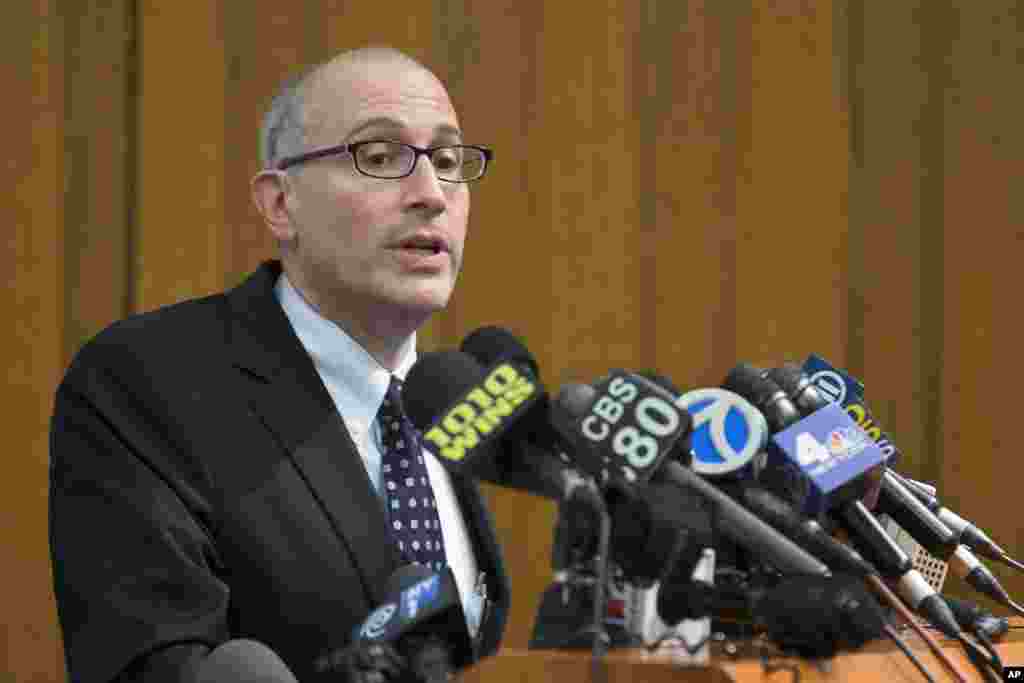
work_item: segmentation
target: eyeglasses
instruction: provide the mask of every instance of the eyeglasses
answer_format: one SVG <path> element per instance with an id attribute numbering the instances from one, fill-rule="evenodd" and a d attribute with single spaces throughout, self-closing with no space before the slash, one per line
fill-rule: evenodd
<path id="1" fill-rule="evenodd" d="M 385 179 L 397 179 L 411 175 L 420 156 L 428 156 L 439 179 L 448 182 L 468 182 L 476 180 L 484 175 L 489 161 L 493 159 L 493 151 L 488 148 L 472 145 L 448 145 L 425 148 L 388 140 L 370 140 L 325 148 L 283 159 L 275 166 L 280 171 L 301 163 L 317 159 L 346 153 L 351 155 L 357 172 L 370 177 Z"/>

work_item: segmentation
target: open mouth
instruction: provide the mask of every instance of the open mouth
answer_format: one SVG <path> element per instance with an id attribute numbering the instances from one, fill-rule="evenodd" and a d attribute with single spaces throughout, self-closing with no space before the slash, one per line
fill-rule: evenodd
<path id="1" fill-rule="evenodd" d="M 423 235 L 416 235 L 400 242 L 397 246 L 401 249 L 417 253 L 426 256 L 439 254 L 448 250 L 445 241 L 439 237 Z"/>

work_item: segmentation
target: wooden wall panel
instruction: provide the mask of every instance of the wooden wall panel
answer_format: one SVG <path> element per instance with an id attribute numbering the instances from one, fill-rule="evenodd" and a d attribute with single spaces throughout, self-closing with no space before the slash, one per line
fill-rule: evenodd
<path id="1" fill-rule="evenodd" d="M 250 181 L 259 169 L 259 134 L 263 115 L 276 92 L 276 86 L 286 78 L 326 58 L 327 52 L 322 3 L 310 0 L 285 6 L 268 0 L 256 0 L 246 3 L 224 3 L 223 43 L 225 67 L 223 93 L 225 251 L 224 260 L 227 287 L 243 280 L 259 262 L 276 256 L 276 245 L 251 199 Z"/>
<path id="2" fill-rule="evenodd" d="M 855 96 L 856 145 L 851 155 L 851 224 L 855 224 L 860 242 L 856 277 L 850 281 L 860 307 L 862 326 L 850 344 L 857 350 L 848 355 L 847 369 L 865 381 L 867 400 L 880 425 L 892 434 L 902 452 L 901 471 L 931 480 L 936 473 L 923 471 L 928 455 L 925 439 L 928 411 L 939 407 L 924 390 L 923 363 L 935 361 L 926 351 L 941 346 L 941 330 L 928 328 L 924 300 L 943 294 L 924 281 L 921 255 L 930 254 L 929 245 L 935 243 L 923 226 L 922 204 L 931 198 L 926 194 L 925 149 L 941 144 L 940 111 L 929 98 L 929 63 L 924 59 L 922 3 L 901 3 L 888 5 L 866 4 L 862 7 L 863 32 L 857 36 Z"/>
<path id="3" fill-rule="evenodd" d="M 132 292 L 129 267 L 132 246 L 131 219 L 135 173 L 134 99 L 136 84 L 134 6 L 127 0 L 102 3 L 61 3 L 65 27 L 67 72 L 72 75 L 66 82 L 64 153 L 66 159 L 64 228 L 65 364 L 82 343 L 107 325 L 130 312 Z"/>
<path id="4" fill-rule="evenodd" d="M 216 292 L 225 284 L 226 251 L 225 208 L 225 83 L 224 4 L 196 0 L 183 0 L 172 3 L 149 1 L 138 2 L 139 80 L 137 107 L 137 191 L 132 259 L 134 310 L 143 311 L 180 300 Z"/>
<path id="5" fill-rule="evenodd" d="M 64 263 L 62 241 L 64 162 L 62 151 L 64 86 L 63 26 L 54 3 L 40 0 L 30 3 L 19 3 L 7 8 L 0 63 L 7 101 L 6 112 L 5 162 L 1 167 L 8 201 L 0 204 L 6 235 L 0 263 L 8 281 L 0 298 L 0 308 L 9 319 L 0 336 L 0 349 L 7 364 L 4 412 L 6 473 L 0 484 L 0 518 L 3 522 L 4 554 L 0 599 L 6 612 L 0 637 L 0 681 L 35 683 L 58 680 L 63 669 L 49 567 L 47 523 L 48 425 L 54 390 L 62 369 L 64 313 Z"/>
<path id="6" fill-rule="evenodd" d="M 951 14 L 947 58 L 949 71 L 944 103 L 944 246 L 945 344 L 942 427 L 945 439 L 940 481 L 950 503 L 985 525 L 1019 557 L 1024 553 L 1024 531 L 1017 502 L 1024 473 L 1012 427 L 1019 419 L 1019 388 L 1024 382 L 1024 367 L 1018 361 L 1024 327 L 1020 315 L 1020 288 L 1017 278 L 1023 253 L 1024 202 L 1020 198 L 1024 136 L 1019 129 L 1024 107 L 1019 89 L 1009 86 L 1024 77 L 1020 56 L 1021 4 L 1003 0 L 978 6 L 958 3 Z M 1018 600 L 1024 592 L 1024 577 L 999 571 Z"/>
<path id="7" fill-rule="evenodd" d="M 750 90 L 750 107 L 739 136 L 742 153 L 738 181 L 735 279 L 737 295 L 735 307 L 737 359 L 755 361 L 803 360 L 810 350 L 838 360 L 844 357 L 846 342 L 845 310 L 847 218 L 848 148 L 847 115 L 842 107 L 838 78 L 843 56 L 836 54 L 831 3 L 795 1 L 753 4 L 751 21 L 749 82 L 738 87 Z"/>
<path id="8" fill-rule="evenodd" d="M 628 58 L 637 37 L 624 3 L 608 2 L 603 11 L 583 16 L 567 5 L 546 3 L 539 23 L 543 28 L 537 39 L 539 112 L 543 124 L 531 130 L 531 161 L 535 164 L 530 190 L 539 193 L 538 223 L 548 234 L 537 242 L 548 250 L 550 295 L 536 315 L 549 321 L 547 344 L 535 352 L 553 387 L 567 381 L 590 381 L 611 367 L 629 367 L 635 362 L 637 333 L 647 322 L 649 292 L 644 291 L 640 257 L 643 247 L 637 233 L 635 202 L 638 189 L 632 159 L 637 135 L 630 124 L 633 114 L 625 88 L 630 66 Z M 567 43 L 566 35 L 576 35 L 576 39 Z"/>
<path id="9" fill-rule="evenodd" d="M 735 307 L 736 283 L 732 275 L 736 258 L 737 182 L 742 153 L 738 137 L 749 110 L 750 21 L 749 12 L 734 4 L 711 2 L 666 3 L 646 2 L 638 19 L 641 36 L 634 53 L 634 91 L 640 140 L 634 162 L 637 168 L 640 220 L 630 233 L 645 248 L 643 269 L 650 279 L 645 306 L 651 306 L 645 343 L 654 345 L 653 354 L 647 349 L 636 362 L 674 380 L 681 390 L 718 384 L 736 359 L 736 320 L 730 312 Z"/>
<path id="10" fill-rule="evenodd" d="M 941 482 L 946 497 L 1021 556 L 1024 532 L 1006 506 L 1019 476 L 1007 431 L 1023 370 L 1012 362 L 1022 333 L 1011 276 L 1022 252 L 1020 96 L 1019 1 L 889 3 L 734 0 L 608 0 L 584 15 L 554 3 L 433 0 L 394 7 L 347 0 L 233 3 L 39 0 L 4 22 L 18 31 L 5 44 L 17 127 L 33 134 L 13 137 L 9 184 L 17 189 L 6 265 L 15 276 L 5 301 L 19 323 L 5 339 L 12 396 L 31 391 L 37 403 L 18 401 L 14 449 L 27 455 L 6 499 L 6 519 L 19 519 L 13 566 L 25 580 L 9 599 L 21 628 L 5 630 L 2 652 L 11 680 L 58 680 L 60 663 L 45 544 L 45 431 L 59 372 L 82 341 L 116 317 L 234 285 L 274 248 L 249 199 L 260 118 L 282 77 L 365 43 L 393 45 L 426 62 L 447 84 L 469 139 L 495 146 L 497 159 L 489 176 L 474 188 L 466 266 L 452 304 L 420 334 L 421 349 L 450 348 L 480 324 L 502 324 L 520 333 L 535 354 L 550 389 L 570 380 L 590 381 L 611 366 L 659 370 L 684 389 L 717 384 L 736 361 L 773 362 L 817 351 L 865 379 L 870 405 L 907 454 L 903 469 Z M 517 593 L 506 645 L 526 643 L 540 591 L 548 581 L 553 505 L 488 486 Z M 1020 596 L 1024 584 L 1002 573 Z"/>
<path id="11" fill-rule="evenodd" d="M 442 2 L 445 21 L 437 23 L 435 59 L 443 73 L 467 140 L 492 147 L 497 155 L 485 178 L 471 186 L 471 212 L 463 272 L 447 311 L 438 319 L 438 346 L 455 348 L 470 331 L 486 324 L 506 324 L 526 338 L 531 347 L 548 336 L 549 321 L 536 315 L 539 303 L 550 296 L 550 282 L 544 268 L 537 268 L 539 256 L 546 263 L 548 227 L 537 215 L 538 192 L 533 184 L 538 181 L 537 165 L 547 163 L 546 147 L 531 147 L 531 132 L 537 129 L 542 116 L 533 75 L 536 71 L 536 28 L 540 10 L 527 4 L 519 7 L 485 2 Z"/>

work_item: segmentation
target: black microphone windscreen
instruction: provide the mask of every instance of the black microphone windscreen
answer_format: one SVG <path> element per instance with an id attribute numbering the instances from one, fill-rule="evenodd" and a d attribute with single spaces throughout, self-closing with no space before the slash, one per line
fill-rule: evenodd
<path id="1" fill-rule="evenodd" d="M 779 366 L 766 370 L 765 375 L 774 381 L 788 393 L 801 389 L 805 384 L 810 384 L 810 380 L 805 374 L 799 364 L 791 361 L 788 361 Z"/>
<path id="2" fill-rule="evenodd" d="M 669 392 L 674 399 L 680 396 L 682 392 L 674 383 L 671 379 L 652 370 L 637 373 Z"/>
<path id="3" fill-rule="evenodd" d="M 453 680 L 457 665 L 452 659 L 452 653 L 442 637 L 434 633 L 411 634 L 404 639 L 403 645 L 408 662 L 408 668 L 413 680 L 419 683 L 446 683 Z"/>
<path id="4" fill-rule="evenodd" d="M 682 497 L 677 487 L 667 484 L 649 484 L 635 489 L 615 486 L 608 489 L 606 496 L 612 523 L 612 532 L 610 546 L 612 558 L 621 569 L 628 580 L 639 585 L 648 585 L 662 576 L 669 568 L 689 540 L 689 524 L 693 521 L 681 515 L 679 501 Z"/>
<path id="5" fill-rule="evenodd" d="M 407 375 L 402 393 L 402 403 L 407 415 L 417 428 L 423 430 L 437 419 L 442 411 L 451 405 L 473 386 L 482 382 L 485 377 L 484 370 L 474 358 L 465 353 L 457 351 L 439 351 L 421 354 Z"/>
<path id="6" fill-rule="evenodd" d="M 723 382 L 722 387 L 739 395 L 749 400 L 757 406 L 760 407 L 771 398 L 773 394 L 780 391 L 779 387 L 773 382 L 764 378 L 764 371 L 747 363 L 739 363 L 730 371 Z"/>
<path id="7" fill-rule="evenodd" d="M 486 326 L 477 329 L 468 335 L 463 341 L 460 347 L 461 351 L 474 357 L 481 365 L 488 366 L 503 360 L 523 364 L 529 367 L 534 377 L 540 377 L 538 363 L 522 341 L 507 329 L 496 326 Z"/>
<path id="8" fill-rule="evenodd" d="M 295 677 L 279 656 L 268 647 L 257 641 L 245 639 L 235 639 L 218 646 L 200 663 L 196 676 L 196 683 L 299 683 Z"/>
<path id="9" fill-rule="evenodd" d="M 677 489 L 674 504 L 676 518 L 685 519 L 686 539 L 665 573 L 661 576 L 656 605 L 657 613 L 664 623 L 674 625 L 687 618 L 698 618 L 709 615 L 713 592 L 706 583 L 693 581 L 693 573 L 704 549 L 716 547 L 716 539 L 714 534 L 711 504 L 699 497 Z"/>
<path id="10" fill-rule="evenodd" d="M 817 389 L 804 372 L 799 364 L 792 362 L 787 362 L 780 366 L 767 371 L 766 376 L 777 384 L 795 404 L 800 411 L 801 415 L 808 415 L 830 403 Z"/>
<path id="11" fill-rule="evenodd" d="M 754 605 L 754 616 L 765 625 L 770 637 L 784 650 L 792 649 L 804 657 L 832 657 L 838 650 L 858 648 L 869 640 L 881 637 L 886 622 L 882 609 L 867 591 L 862 581 L 844 574 L 837 574 L 831 577 L 809 576 L 786 577 Z"/>
<path id="12" fill-rule="evenodd" d="M 419 636 L 431 635 L 438 636 L 451 655 L 450 661 L 457 667 L 467 666 L 473 660 L 473 645 L 467 626 L 457 585 L 450 567 L 438 573 L 414 563 L 397 568 L 389 577 L 385 601 L 353 631 L 353 641 L 380 641 L 393 643 L 399 651 L 407 654 L 417 649 L 409 643 L 420 642 Z"/>
<path id="13" fill-rule="evenodd" d="M 560 388 L 553 405 L 563 410 L 566 416 L 572 419 L 579 418 L 585 415 L 597 395 L 597 391 L 590 385 L 578 383 L 566 383 Z"/>

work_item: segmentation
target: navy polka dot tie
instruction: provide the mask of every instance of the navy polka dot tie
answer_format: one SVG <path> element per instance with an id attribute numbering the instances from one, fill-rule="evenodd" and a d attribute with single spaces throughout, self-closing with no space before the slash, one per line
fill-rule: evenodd
<path id="1" fill-rule="evenodd" d="M 414 426 L 405 415 L 400 402 L 401 381 L 393 375 L 378 414 L 384 449 L 382 468 L 384 494 L 392 535 L 404 557 L 410 562 L 426 566 L 436 571 L 444 569 L 446 565 L 442 533 L 435 499 Z"/>

